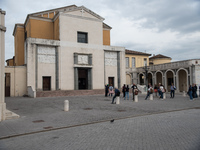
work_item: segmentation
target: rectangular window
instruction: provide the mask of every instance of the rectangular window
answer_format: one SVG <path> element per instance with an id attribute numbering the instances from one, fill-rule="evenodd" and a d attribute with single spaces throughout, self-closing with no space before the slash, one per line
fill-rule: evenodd
<path id="1" fill-rule="evenodd" d="M 126 57 L 126 68 L 129 68 L 129 59 L 130 58 Z"/>
<path id="2" fill-rule="evenodd" d="M 84 32 L 77 32 L 77 39 L 78 43 L 88 43 L 88 33 Z"/>
<path id="3" fill-rule="evenodd" d="M 148 59 L 144 58 L 144 66 L 147 66 L 147 60 Z"/>
<path id="4" fill-rule="evenodd" d="M 135 62 L 135 57 L 132 57 L 132 68 L 135 68 L 136 67 Z"/>

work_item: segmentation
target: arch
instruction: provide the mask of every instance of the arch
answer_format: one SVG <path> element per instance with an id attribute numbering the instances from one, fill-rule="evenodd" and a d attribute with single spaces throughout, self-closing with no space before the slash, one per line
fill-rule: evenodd
<path id="1" fill-rule="evenodd" d="M 173 70 L 169 69 L 167 71 L 166 69 L 165 76 L 165 87 L 167 91 L 170 91 L 171 84 L 174 83 L 172 84 L 176 85 L 175 81 L 176 83 L 175 78 L 175 72 Z"/>
<path id="2" fill-rule="evenodd" d="M 183 92 L 183 91 L 187 91 L 188 87 L 189 89 L 188 80 L 188 71 L 184 68 L 179 68 L 177 71 L 177 87 L 178 91 Z"/>
<path id="3" fill-rule="evenodd" d="M 162 73 L 159 69 L 157 72 L 156 70 L 155 77 L 155 84 L 159 85 L 158 84 L 160 83 L 163 84 L 163 71 Z"/>
<path id="4" fill-rule="evenodd" d="M 148 83 L 149 83 L 153 86 L 154 86 L 153 83 L 153 73 L 152 72 L 148 72 Z"/>
<path id="5" fill-rule="evenodd" d="M 131 84 L 132 78 L 131 74 L 127 73 L 126 76 L 126 83 L 127 85 L 131 85 L 132 83 Z"/>
<path id="6" fill-rule="evenodd" d="M 144 85 L 145 80 L 145 76 L 144 73 L 139 73 L 138 75 L 139 83 L 140 85 Z"/>

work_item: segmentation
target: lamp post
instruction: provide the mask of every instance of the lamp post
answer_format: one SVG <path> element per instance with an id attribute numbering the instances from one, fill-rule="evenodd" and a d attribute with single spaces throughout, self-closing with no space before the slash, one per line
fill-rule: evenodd
<path id="1" fill-rule="evenodd" d="M 145 79 L 146 91 L 147 93 L 148 83 L 148 73 L 149 67 L 148 69 L 147 64 L 145 64 L 145 66 L 143 68 L 145 72 Z"/>

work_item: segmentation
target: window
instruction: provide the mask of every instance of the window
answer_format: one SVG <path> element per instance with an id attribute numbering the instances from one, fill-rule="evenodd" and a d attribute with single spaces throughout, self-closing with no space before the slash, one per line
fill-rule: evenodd
<path id="1" fill-rule="evenodd" d="M 135 68 L 136 67 L 135 62 L 135 57 L 132 57 L 132 68 Z"/>
<path id="2" fill-rule="evenodd" d="M 80 43 L 88 43 L 88 33 L 84 32 L 77 32 L 77 41 Z"/>
<path id="3" fill-rule="evenodd" d="M 129 59 L 130 58 L 126 57 L 126 68 L 129 68 Z"/>
<path id="4" fill-rule="evenodd" d="M 147 66 L 147 60 L 148 59 L 144 58 L 144 66 Z"/>

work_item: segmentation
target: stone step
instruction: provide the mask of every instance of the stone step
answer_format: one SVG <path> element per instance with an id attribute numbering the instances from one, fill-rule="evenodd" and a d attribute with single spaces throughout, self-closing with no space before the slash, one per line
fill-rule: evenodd
<path id="1" fill-rule="evenodd" d="M 100 95 L 105 94 L 105 89 L 97 89 L 95 90 L 64 90 L 48 91 L 37 91 L 36 93 L 36 97 L 54 97 L 69 96 L 73 96 L 88 95 Z"/>
<path id="2" fill-rule="evenodd" d="M 8 110 L 7 109 L 5 113 L 6 115 L 6 119 L 5 117 L 6 120 L 11 119 L 16 119 L 20 117 L 20 116 L 15 113 Z"/>

